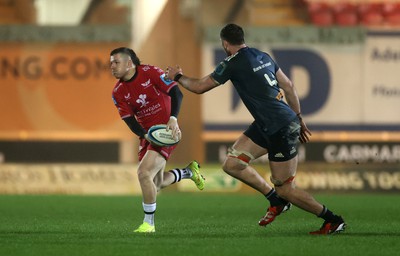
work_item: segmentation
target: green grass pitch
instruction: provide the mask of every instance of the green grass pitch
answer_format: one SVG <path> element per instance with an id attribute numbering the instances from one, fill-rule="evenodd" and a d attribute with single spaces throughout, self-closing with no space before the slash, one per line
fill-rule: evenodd
<path id="1" fill-rule="evenodd" d="M 143 216 L 140 196 L 20 196 L 0 195 L 0 255 L 94 255 L 98 256 L 107 255 L 200 255 L 204 256 L 221 255 L 397 255 L 400 250 L 400 195 L 340 195 L 320 194 L 315 197 L 343 216 L 348 224 L 346 232 L 331 236 L 310 236 L 307 232 L 319 228 L 323 220 L 295 208 L 277 218 L 275 222 L 266 228 L 262 228 L 257 225 L 258 220 L 264 213 L 268 202 L 259 194 L 219 194 L 166 192 L 158 196 L 155 234 L 135 234 L 131 231 L 141 223 Z"/>

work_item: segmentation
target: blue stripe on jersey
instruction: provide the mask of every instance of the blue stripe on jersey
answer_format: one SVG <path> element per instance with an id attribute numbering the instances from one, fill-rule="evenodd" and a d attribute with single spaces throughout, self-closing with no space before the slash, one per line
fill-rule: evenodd
<path id="1" fill-rule="evenodd" d="M 160 75 L 161 80 L 168 86 L 174 82 L 173 80 L 168 80 L 165 78 L 165 74 L 161 74 L 163 75 Z"/>

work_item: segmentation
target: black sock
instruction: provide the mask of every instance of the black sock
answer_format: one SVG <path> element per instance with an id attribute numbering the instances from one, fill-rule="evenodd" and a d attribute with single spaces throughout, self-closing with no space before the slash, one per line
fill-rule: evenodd
<path id="1" fill-rule="evenodd" d="M 272 207 L 273 206 L 284 205 L 288 203 L 286 200 L 278 196 L 278 195 L 275 190 L 276 189 L 272 189 L 270 192 L 265 195 L 265 196 L 269 201 Z"/>
<path id="2" fill-rule="evenodd" d="M 325 207 L 327 206 L 323 206 L 323 210 L 322 211 L 318 216 L 318 217 L 322 218 L 326 221 L 327 221 L 331 222 L 335 220 L 337 216 L 327 208 Z"/>

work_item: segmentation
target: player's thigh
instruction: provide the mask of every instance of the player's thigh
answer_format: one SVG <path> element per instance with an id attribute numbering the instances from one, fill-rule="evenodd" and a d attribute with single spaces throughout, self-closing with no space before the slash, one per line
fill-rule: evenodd
<path id="1" fill-rule="evenodd" d="M 163 171 L 165 167 L 166 163 L 166 159 L 160 154 L 157 152 L 152 150 L 148 150 L 142 159 L 139 164 L 138 170 L 138 174 L 149 176 L 153 179 L 155 178 L 158 173 Z"/>
<path id="2" fill-rule="evenodd" d="M 294 120 L 286 126 L 281 128 L 279 131 L 274 134 L 270 135 L 268 139 L 269 143 L 269 158 L 271 170 L 271 181 L 276 185 L 283 183 L 289 183 L 293 180 L 296 173 L 297 166 L 298 160 L 298 145 L 299 141 L 300 125 L 297 119 Z"/>
<path id="3" fill-rule="evenodd" d="M 291 159 L 290 160 L 277 162 L 275 161 L 270 161 L 269 163 L 271 171 L 271 181 L 274 185 L 278 185 L 283 184 L 292 180 L 296 174 L 297 167 L 298 163 L 298 157 L 296 156 Z"/>
<path id="4" fill-rule="evenodd" d="M 231 171 L 246 168 L 251 161 L 267 153 L 266 149 L 258 145 L 253 141 L 246 135 L 242 134 L 228 150 L 227 156 L 225 160 L 223 165 L 223 169 L 227 171 L 227 170 Z"/>
<path id="5" fill-rule="evenodd" d="M 250 138 L 245 134 L 242 134 L 234 143 L 231 147 L 237 151 L 246 152 L 250 153 L 253 158 L 255 159 L 267 153 L 267 149 L 257 144 Z"/>
<path id="6" fill-rule="evenodd" d="M 249 153 L 253 159 L 256 159 L 261 156 L 267 153 L 268 144 L 260 128 L 256 123 L 257 122 L 253 122 L 241 136 L 236 140 L 234 144 L 231 148 L 237 151 Z"/>

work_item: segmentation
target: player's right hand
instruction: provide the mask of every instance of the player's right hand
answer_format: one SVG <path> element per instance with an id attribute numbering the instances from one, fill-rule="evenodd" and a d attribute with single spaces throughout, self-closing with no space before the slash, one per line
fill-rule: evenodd
<path id="1" fill-rule="evenodd" d="M 166 129 L 167 131 L 170 130 L 172 131 L 172 135 L 175 140 L 180 140 L 182 135 L 179 127 L 177 119 L 173 117 L 171 117 L 168 122 L 167 125 Z"/>
<path id="2" fill-rule="evenodd" d="M 175 66 L 177 67 L 174 67 L 168 66 L 165 72 L 165 78 L 170 80 L 174 80 L 175 76 L 178 74 L 183 74 L 183 71 L 181 67 L 177 65 Z"/>

